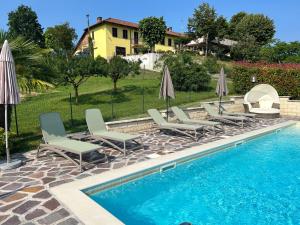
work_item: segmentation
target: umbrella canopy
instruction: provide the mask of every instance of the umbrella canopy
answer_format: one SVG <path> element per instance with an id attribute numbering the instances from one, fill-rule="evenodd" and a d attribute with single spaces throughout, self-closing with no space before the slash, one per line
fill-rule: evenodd
<path id="1" fill-rule="evenodd" d="M 0 56 L 0 104 L 12 104 L 14 105 L 19 103 L 20 101 L 19 89 L 18 88 L 16 75 L 15 66 L 12 54 L 7 39 L 3 44 Z"/>
<path id="2" fill-rule="evenodd" d="M 159 94 L 159 98 L 162 98 L 166 100 L 168 97 L 175 98 L 174 89 L 171 77 L 169 70 L 167 66 L 164 67 L 163 75 L 161 83 L 160 92 Z"/>
<path id="3" fill-rule="evenodd" d="M 175 98 L 175 96 L 174 89 L 170 73 L 168 68 L 167 65 L 164 67 L 163 74 L 161 82 L 161 86 L 160 89 L 159 98 L 164 98 L 162 99 L 166 100 L 167 108 L 167 118 L 168 120 L 169 102 L 170 98 L 176 99 Z"/>
<path id="4" fill-rule="evenodd" d="M 14 105 L 19 103 L 20 101 L 19 91 L 18 88 L 16 75 L 15 66 L 10 47 L 9 46 L 7 39 L 3 44 L 0 56 L 0 104 L 4 104 L 5 106 L 5 140 L 6 144 L 7 164 L 11 163 L 10 162 L 10 156 L 8 146 L 8 127 L 7 120 L 8 122 L 7 113 L 7 105 Z"/>
<path id="5" fill-rule="evenodd" d="M 228 95 L 228 91 L 229 92 L 227 87 L 226 76 L 224 72 L 224 68 L 222 66 L 220 73 L 216 88 L 216 93 L 219 97 L 219 113 L 221 113 L 221 103 L 222 97 Z"/>

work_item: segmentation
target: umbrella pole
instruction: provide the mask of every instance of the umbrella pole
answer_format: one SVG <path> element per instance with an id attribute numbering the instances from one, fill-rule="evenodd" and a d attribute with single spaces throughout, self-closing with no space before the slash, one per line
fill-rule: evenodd
<path id="1" fill-rule="evenodd" d="M 219 99 L 219 114 L 221 114 L 221 104 L 222 96 L 220 96 Z"/>
<path id="2" fill-rule="evenodd" d="M 7 164 L 10 163 L 10 157 L 8 145 L 8 123 L 7 119 L 8 121 L 7 114 L 7 104 L 5 104 L 5 136 L 6 150 L 7 160 Z"/>
<path id="3" fill-rule="evenodd" d="M 167 108 L 167 113 L 166 111 L 167 117 L 167 122 L 168 120 L 169 105 L 169 96 L 167 96 L 167 102 L 166 100 Z"/>

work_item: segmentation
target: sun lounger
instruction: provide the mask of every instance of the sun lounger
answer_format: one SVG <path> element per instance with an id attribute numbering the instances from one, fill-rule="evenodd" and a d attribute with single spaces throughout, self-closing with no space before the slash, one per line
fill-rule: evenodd
<path id="1" fill-rule="evenodd" d="M 165 130 L 174 131 L 183 134 L 192 138 L 197 141 L 198 141 L 198 137 L 201 133 L 198 131 L 203 131 L 203 126 L 199 125 L 182 124 L 176 123 L 171 123 L 166 121 L 163 117 L 158 110 L 154 109 L 150 109 L 149 108 L 148 113 L 157 125 L 160 130 Z M 193 134 L 193 135 L 189 133 L 190 132 L 194 133 Z"/>
<path id="2" fill-rule="evenodd" d="M 223 123 L 211 121 L 205 120 L 200 120 L 190 119 L 186 113 L 183 110 L 176 106 L 173 107 L 171 107 L 171 109 L 177 118 L 181 123 L 195 125 L 202 125 L 206 127 L 212 128 L 212 129 L 216 134 L 216 129 L 224 131 L 222 130 L 224 130 L 222 124 Z"/>
<path id="3" fill-rule="evenodd" d="M 230 112 L 226 111 L 226 110 L 222 105 L 221 107 L 222 113 L 223 115 L 234 116 L 241 116 L 248 117 L 250 120 L 255 121 L 255 120 L 257 116 L 256 114 L 252 113 L 248 113 L 234 112 Z"/>
<path id="4" fill-rule="evenodd" d="M 108 131 L 102 115 L 100 110 L 98 109 L 89 109 L 85 111 L 86 122 L 92 139 L 98 140 L 107 144 L 119 150 L 124 153 L 124 156 L 126 156 L 126 150 L 127 152 L 126 143 L 131 142 L 132 142 L 136 145 L 138 145 L 136 147 L 129 149 L 132 150 L 143 147 L 143 145 L 135 140 L 142 138 L 141 137 L 141 135 L 134 135 L 112 131 Z M 120 142 L 124 145 L 122 149 L 111 141 Z"/>
<path id="5" fill-rule="evenodd" d="M 66 132 L 63 123 L 59 114 L 60 113 L 53 112 L 40 115 L 40 124 L 42 132 L 43 138 L 44 143 L 39 146 L 37 153 L 37 157 L 39 157 L 39 152 L 45 150 L 49 150 L 54 152 L 69 160 L 73 163 L 82 171 L 82 155 L 99 149 L 99 145 L 97 145 L 80 141 L 70 139 L 66 136 Z M 79 156 L 79 163 L 66 154 L 66 152 L 73 153 Z"/>
<path id="6" fill-rule="evenodd" d="M 220 115 L 218 112 L 218 110 L 209 104 L 207 103 L 203 103 L 202 106 L 204 107 L 208 114 L 211 119 L 217 121 L 224 123 L 235 125 L 239 125 L 242 127 L 244 127 L 244 124 L 250 122 L 249 118 L 242 116 L 238 116 Z"/>

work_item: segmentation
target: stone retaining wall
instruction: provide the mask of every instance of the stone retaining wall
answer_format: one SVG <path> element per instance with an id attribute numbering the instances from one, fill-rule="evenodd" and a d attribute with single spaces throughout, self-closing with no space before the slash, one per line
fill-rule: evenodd
<path id="1" fill-rule="evenodd" d="M 134 119 L 115 121 L 111 122 L 107 122 L 106 124 L 109 130 L 114 130 L 122 132 L 136 132 L 145 130 L 150 129 L 155 127 L 155 125 L 150 117 L 147 117 L 143 118 Z M 238 97 L 233 97 L 228 101 L 222 101 L 222 106 L 227 110 L 231 112 L 244 112 L 243 101 L 243 97 L 237 96 Z M 185 112 L 189 114 L 190 118 L 195 119 L 205 119 L 207 118 L 207 114 L 203 107 L 199 106 L 200 107 L 193 107 L 184 109 Z M 169 114 L 170 118 L 169 121 L 175 121 L 176 119 L 172 113 Z M 161 110 L 162 115 L 166 116 L 166 110 Z M 217 105 L 218 105 L 218 102 L 205 102 L 208 103 L 213 103 Z"/>
<path id="2" fill-rule="evenodd" d="M 290 96 L 281 96 L 280 99 L 280 113 L 281 115 L 290 116 L 300 116 L 300 100 L 290 100 Z"/>

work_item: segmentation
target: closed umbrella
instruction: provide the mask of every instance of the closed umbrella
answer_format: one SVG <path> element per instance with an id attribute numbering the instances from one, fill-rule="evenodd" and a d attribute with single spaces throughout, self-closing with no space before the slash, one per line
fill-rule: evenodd
<path id="1" fill-rule="evenodd" d="M 219 114 L 221 114 L 221 105 L 222 97 L 227 95 L 228 94 L 228 90 L 226 80 L 226 76 L 224 72 L 224 68 L 222 67 L 220 72 L 218 82 L 217 81 L 216 93 L 219 97 Z"/>
<path id="2" fill-rule="evenodd" d="M 172 82 L 171 76 L 168 68 L 167 65 L 164 67 L 163 74 L 161 82 L 161 86 L 160 89 L 159 98 L 164 98 L 162 99 L 166 100 L 167 110 L 167 121 L 168 119 L 168 114 L 170 103 L 170 98 L 171 98 L 175 99 L 174 88 Z"/>
<path id="3" fill-rule="evenodd" d="M 8 124 L 7 111 L 8 105 L 15 105 L 20 103 L 20 99 L 16 75 L 15 66 L 12 54 L 7 40 L 3 44 L 0 56 L 0 104 L 5 105 L 5 140 L 6 152 L 7 160 L 6 165 L 1 165 L 1 169 L 7 169 L 12 168 L 21 163 L 19 161 L 11 162 L 9 149 L 8 144 Z"/>

